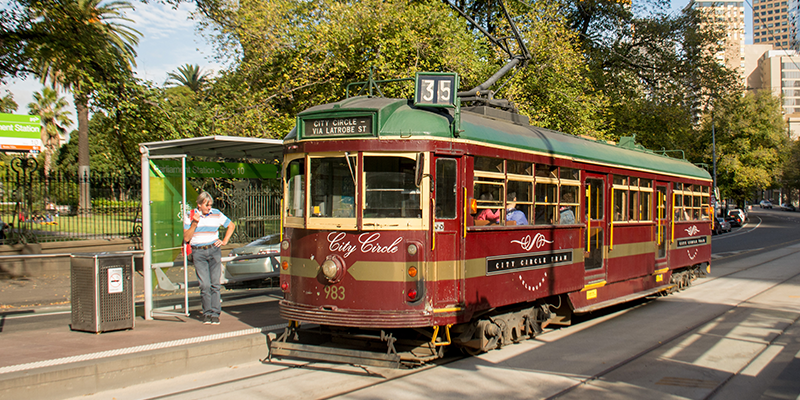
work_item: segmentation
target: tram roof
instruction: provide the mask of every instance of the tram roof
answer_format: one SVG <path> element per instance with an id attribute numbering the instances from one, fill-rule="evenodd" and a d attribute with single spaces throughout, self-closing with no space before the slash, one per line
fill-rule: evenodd
<path id="1" fill-rule="evenodd" d="M 624 147 L 538 127 L 518 124 L 503 120 L 491 118 L 467 111 L 461 111 L 461 130 L 459 139 L 545 154 L 561 158 L 569 158 L 579 162 L 588 162 L 706 180 L 711 180 L 710 174 L 705 170 L 685 160 L 657 154 L 638 145 Z M 332 111 L 353 112 L 377 112 L 379 132 L 380 136 L 425 136 L 450 137 L 450 122 L 452 118 L 452 112 L 448 114 L 445 109 L 425 109 L 413 107 L 408 100 L 383 98 L 356 97 L 343 100 L 339 102 L 312 107 L 300 113 L 300 118 L 313 118 L 317 115 L 326 114 Z M 285 139 L 292 139 L 297 134 L 294 130 Z"/>
<path id="2" fill-rule="evenodd" d="M 270 139 L 247 137 L 219 136 L 209 136 L 154 142 L 140 143 L 141 147 L 146 148 L 150 156 L 183 155 L 232 158 L 242 158 L 273 159 L 282 157 L 283 151 L 283 141 L 279 139 Z"/>

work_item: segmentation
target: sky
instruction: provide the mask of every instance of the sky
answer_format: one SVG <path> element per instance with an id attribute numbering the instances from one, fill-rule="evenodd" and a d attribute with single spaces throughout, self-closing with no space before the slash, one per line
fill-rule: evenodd
<path id="1" fill-rule="evenodd" d="M 175 71 L 184 64 L 197 64 L 204 70 L 213 72 L 219 70 L 222 66 L 214 60 L 212 46 L 196 31 L 196 23 L 190 17 L 195 8 L 194 4 L 182 2 L 178 9 L 174 9 L 170 6 L 152 2 L 148 4 L 132 1 L 135 10 L 127 12 L 127 16 L 135 21 L 132 26 L 143 34 L 136 49 L 137 53 L 135 72 L 140 79 L 149 80 L 159 85 L 163 84 L 167 77 L 167 73 Z M 6 91 L 13 93 L 14 99 L 19 106 L 15 114 L 28 114 L 27 106 L 32 100 L 32 94 L 43 87 L 36 79 L 30 78 L 24 81 L 14 80 L 0 86 L 0 96 L 5 95 Z M 745 0 L 745 13 L 747 44 L 752 44 L 752 35 L 751 0 Z M 672 0 L 672 12 L 677 13 L 688 4 L 690 0 Z M 65 92 L 64 96 L 71 102 L 71 96 Z M 76 121 L 73 108 L 73 120 Z M 633 0 L 634 6 L 638 0 Z M 70 129 L 76 129 L 75 124 Z"/>
<path id="2" fill-rule="evenodd" d="M 177 10 L 169 6 L 152 2 L 148 4 L 132 1 L 135 10 L 126 12 L 126 16 L 135 22 L 127 24 L 143 34 L 136 49 L 137 54 L 135 72 L 138 78 L 151 81 L 158 85 L 163 85 L 169 72 L 175 72 L 179 66 L 186 64 L 197 64 L 205 71 L 217 71 L 222 67 L 214 59 L 211 45 L 196 31 L 196 23 L 190 17 L 195 8 L 194 4 L 182 3 Z M 28 103 L 33 101 L 33 93 L 41 90 L 42 86 L 36 78 L 30 78 L 25 80 L 11 80 L 0 86 L 0 96 L 5 95 L 7 90 L 14 94 L 14 100 L 19 106 L 15 114 L 28 114 Z M 74 108 L 71 110 L 74 123 L 71 129 L 76 129 L 77 121 Z M 71 102 L 73 98 L 67 93 L 61 93 Z"/>

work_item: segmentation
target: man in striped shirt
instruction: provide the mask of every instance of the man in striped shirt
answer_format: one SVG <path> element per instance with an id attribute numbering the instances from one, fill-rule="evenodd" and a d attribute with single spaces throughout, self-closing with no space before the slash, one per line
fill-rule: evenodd
<path id="1" fill-rule="evenodd" d="M 220 286 L 221 268 L 221 247 L 227 244 L 235 229 L 235 224 L 217 209 L 212 208 L 213 198 L 209 193 L 204 191 L 197 197 L 197 208 L 192 210 L 185 216 L 184 225 L 184 240 L 189 243 L 192 248 L 193 261 L 200 286 L 202 311 L 204 324 L 219 324 L 219 316 L 221 312 Z M 224 239 L 219 239 L 219 227 L 226 227 Z"/>

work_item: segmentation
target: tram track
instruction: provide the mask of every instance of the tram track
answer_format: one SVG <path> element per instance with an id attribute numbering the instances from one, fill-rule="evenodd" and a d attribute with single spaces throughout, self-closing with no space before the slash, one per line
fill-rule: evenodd
<path id="1" fill-rule="evenodd" d="M 386 370 L 381 368 L 349 366 L 345 368 L 361 368 L 348 371 L 334 366 L 328 367 L 324 364 L 309 362 L 286 365 L 278 369 L 252 374 L 149 398 L 153 400 L 158 399 L 197 398 L 205 392 L 222 390 L 226 387 L 237 386 L 230 388 L 237 391 L 265 385 L 264 379 L 273 382 L 284 380 L 280 375 L 299 369 L 311 372 L 325 372 L 339 374 L 361 375 L 367 378 L 375 378 L 368 382 L 354 382 L 336 393 L 324 394 L 317 399 L 335 399 L 372 388 L 376 388 L 400 379 L 442 367 L 471 357 L 467 355 L 454 355 L 414 369 L 402 370 Z M 673 343 L 680 338 L 746 304 L 754 298 L 798 277 L 800 272 L 779 281 L 740 301 L 680 331 L 597 373 L 587 377 L 573 376 L 580 381 L 546 398 L 551 399 L 558 399 L 575 390 L 599 380 L 613 372 L 633 363 L 649 354 Z M 719 275 L 711 276 L 701 282 L 695 282 L 695 286 L 705 285 L 717 279 L 753 270 L 779 260 L 796 257 L 800 250 L 796 250 L 764 260 L 758 263 Z M 765 347 L 740 369 L 716 385 L 703 399 L 710 399 L 759 357 L 788 327 L 772 339 Z M 743 256 L 757 254 L 797 244 L 800 240 L 792 240 L 719 259 L 715 261 L 729 260 Z M 536 337 L 545 337 L 559 329 L 547 329 Z"/>
<path id="2" fill-rule="evenodd" d="M 744 299 L 729 307 L 687 327 L 665 339 L 660 341 L 645 349 L 597 373 L 582 379 L 578 382 L 545 399 L 550 400 L 558 399 L 574 390 L 598 380 L 621 368 L 626 366 L 661 348 L 668 346 L 680 338 L 692 332 L 749 302 L 753 299 L 787 282 L 800 276 L 800 271 Z M 744 366 L 714 387 L 703 399 L 710 399 L 734 377 L 740 373 L 763 353 L 763 350 L 757 354 Z M 774 258 L 749 267 L 745 268 L 714 278 L 716 279 L 751 270 L 755 268 L 778 260 L 795 256 L 800 250 Z M 771 339 L 770 345 L 781 335 L 780 334 Z M 790 324 L 779 333 L 784 333 Z M 798 321 L 800 316 L 792 322 Z M 769 347 L 765 345 L 764 349 Z"/>

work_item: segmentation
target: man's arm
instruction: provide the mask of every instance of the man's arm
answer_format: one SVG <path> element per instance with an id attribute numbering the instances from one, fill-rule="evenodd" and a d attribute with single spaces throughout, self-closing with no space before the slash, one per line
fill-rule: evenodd
<path id="1" fill-rule="evenodd" d="M 224 238 L 221 243 L 219 247 L 223 246 L 228 244 L 228 242 L 232 235 L 235 229 L 235 224 L 231 221 L 226 228 L 226 232 Z"/>
<path id="2" fill-rule="evenodd" d="M 194 234 L 198 223 L 200 219 L 200 214 L 196 212 L 191 212 L 191 222 L 189 228 L 184 230 L 184 242 L 189 242 Z"/>

